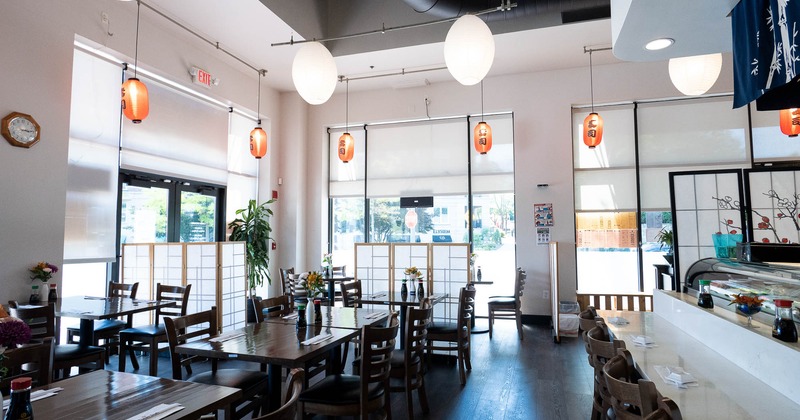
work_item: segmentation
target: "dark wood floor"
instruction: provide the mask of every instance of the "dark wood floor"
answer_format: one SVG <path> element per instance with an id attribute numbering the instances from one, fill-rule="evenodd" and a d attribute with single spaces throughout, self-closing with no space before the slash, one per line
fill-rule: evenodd
<path id="1" fill-rule="evenodd" d="M 541 326 L 524 326 L 525 341 L 519 341 L 513 321 L 498 321 L 495 325 L 494 337 L 490 342 L 488 334 L 473 334 L 472 370 L 464 387 L 460 386 L 456 364 L 437 359 L 430 367 L 426 377 L 426 386 L 431 409 L 430 414 L 424 415 L 415 396 L 414 401 L 415 418 L 444 419 L 540 419 L 544 420 L 585 419 L 589 417 L 591 407 L 592 375 L 582 343 L 578 338 L 563 338 L 561 344 L 555 344 L 552 339 L 550 328 Z M 392 418 L 403 419 L 408 417 L 404 393 L 392 393 Z M 162 356 L 159 360 L 159 376 L 172 377 L 169 359 Z M 145 356 L 140 358 L 140 373 L 146 373 L 148 364 Z M 116 357 L 112 357 L 110 368 L 118 366 Z M 128 371 L 133 372 L 129 362 Z"/>

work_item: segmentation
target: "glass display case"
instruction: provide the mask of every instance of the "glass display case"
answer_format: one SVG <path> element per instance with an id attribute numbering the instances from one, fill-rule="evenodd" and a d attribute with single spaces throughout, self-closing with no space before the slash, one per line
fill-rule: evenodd
<path id="1" fill-rule="evenodd" d="M 775 307 L 773 301 L 777 299 L 793 300 L 793 315 L 795 322 L 800 321 L 800 264 L 790 263 L 771 263 L 753 262 L 731 259 L 706 258 L 695 262 L 687 271 L 684 292 L 694 293 L 698 292 L 700 280 L 710 280 L 711 294 L 717 301 L 717 306 L 734 310 L 734 306 L 729 304 L 735 294 L 756 295 L 765 300 L 763 304 L 763 313 L 774 315 Z"/>

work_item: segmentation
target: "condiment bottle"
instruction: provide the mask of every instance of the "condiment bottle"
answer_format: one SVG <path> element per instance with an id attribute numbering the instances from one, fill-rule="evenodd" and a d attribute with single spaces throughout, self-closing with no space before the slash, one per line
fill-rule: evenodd
<path id="1" fill-rule="evenodd" d="M 775 299 L 774 301 L 775 307 L 775 318 L 772 331 L 772 336 L 786 342 L 798 342 L 798 334 L 792 315 L 792 300 Z"/>
<path id="2" fill-rule="evenodd" d="M 58 298 L 57 290 L 57 286 L 55 283 L 51 283 L 49 286 L 48 301 L 51 302 L 55 302 Z"/>
<path id="3" fill-rule="evenodd" d="M 38 285 L 32 285 L 31 288 L 31 294 L 29 298 L 29 304 L 32 305 L 36 305 L 40 304 L 41 300 L 40 294 L 39 287 Z"/>
<path id="4" fill-rule="evenodd" d="M 314 302 L 314 315 L 315 323 L 320 323 L 322 322 L 321 303 L 321 299 L 314 299 L 313 304 Z"/>
<path id="5" fill-rule="evenodd" d="M 32 379 L 29 377 L 20 377 L 12 380 L 10 385 L 11 393 L 10 405 L 5 415 L 4 420 L 16 420 L 21 419 L 30 420 L 34 419 L 32 406 L 30 400 L 30 395 Z"/>
<path id="6" fill-rule="evenodd" d="M 699 280 L 699 286 L 700 292 L 698 296 L 698 306 L 709 309 L 714 307 L 713 299 L 710 293 L 710 280 Z"/>
<path id="7" fill-rule="evenodd" d="M 303 303 L 297 304 L 298 314 L 296 326 L 299 330 L 299 328 L 304 328 L 307 326 L 306 313 L 306 305 Z"/>

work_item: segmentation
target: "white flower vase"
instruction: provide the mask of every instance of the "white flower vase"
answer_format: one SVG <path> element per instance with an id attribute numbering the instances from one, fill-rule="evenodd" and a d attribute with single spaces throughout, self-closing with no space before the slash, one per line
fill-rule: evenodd
<path id="1" fill-rule="evenodd" d="M 416 295 L 415 280 L 416 282 L 417 276 L 415 275 L 409 275 L 408 278 L 410 283 L 409 290 L 409 294 L 412 295 Z"/>
<path id="2" fill-rule="evenodd" d="M 48 302 L 49 294 L 49 288 L 47 283 L 45 282 L 46 283 L 42 283 L 42 287 L 41 285 L 39 289 L 40 297 L 40 302 L 42 303 L 46 303 Z"/>

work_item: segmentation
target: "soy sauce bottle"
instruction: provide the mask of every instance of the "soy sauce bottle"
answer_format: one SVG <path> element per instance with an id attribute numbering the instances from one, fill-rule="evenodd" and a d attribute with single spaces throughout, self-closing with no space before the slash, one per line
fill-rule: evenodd
<path id="1" fill-rule="evenodd" d="M 18 420 L 22 419 L 26 420 L 30 420 L 34 419 L 32 406 L 30 400 L 30 395 L 32 379 L 29 377 L 22 377 L 12 380 L 10 385 L 11 393 L 11 398 L 9 408 L 5 415 L 4 420 Z"/>
<path id="2" fill-rule="evenodd" d="M 798 342 L 798 334 L 792 315 L 792 300 L 785 300 L 777 299 L 774 300 L 775 308 L 775 318 L 772 332 L 772 336 L 786 342 Z"/>
<path id="3" fill-rule="evenodd" d="M 710 280 L 699 280 L 699 286 L 700 292 L 698 298 L 698 306 L 710 309 L 714 307 L 713 299 L 710 293 Z"/>

